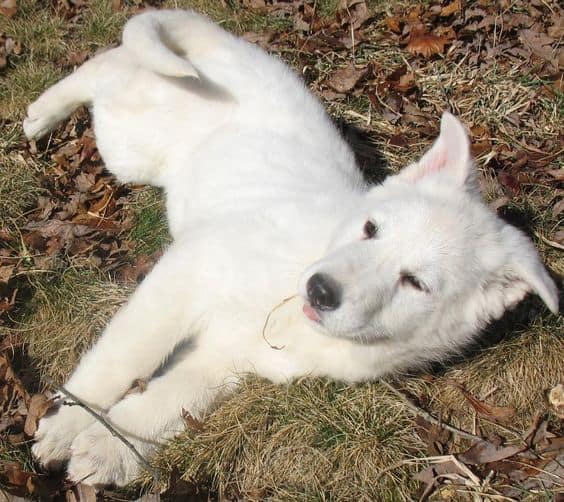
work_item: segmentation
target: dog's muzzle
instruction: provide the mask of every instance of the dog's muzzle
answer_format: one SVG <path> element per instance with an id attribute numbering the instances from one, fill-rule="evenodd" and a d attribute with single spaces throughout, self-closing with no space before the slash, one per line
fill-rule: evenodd
<path id="1" fill-rule="evenodd" d="M 313 308 L 323 311 L 331 311 L 337 309 L 341 302 L 341 293 L 339 285 L 330 277 L 324 274 L 316 273 L 307 281 L 306 289 L 308 300 Z"/>

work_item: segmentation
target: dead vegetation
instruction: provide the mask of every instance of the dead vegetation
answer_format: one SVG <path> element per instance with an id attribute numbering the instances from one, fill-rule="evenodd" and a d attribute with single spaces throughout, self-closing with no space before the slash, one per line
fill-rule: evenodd
<path id="1" fill-rule="evenodd" d="M 66 269 L 56 280 L 38 280 L 34 285 L 34 295 L 29 301 L 30 314 L 22 319 L 21 324 L 16 324 L 13 329 L 17 332 L 24 331 L 26 353 L 33 360 L 35 369 L 43 376 L 48 376 L 61 385 L 75 366 L 78 359 L 91 345 L 111 317 L 131 293 L 132 285 L 120 284 L 105 279 L 93 271 L 87 270 Z"/>
<path id="2" fill-rule="evenodd" d="M 413 458 L 424 452 L 424 444 L 411 425 L 412 417 L 400 403 L 382 387 L 376 384 L 352 386 L 318 380 L 306 379 L 288 386 L 275 385 L 249 377 L 234 397 L 226 402 L 203 424 L 189 424 L 187 432 L 169 445 L 158 459 L 157 466 L 169 470 L 174 466 L 189 479 L 211 479 L 220 496 L 257 500 L 316 500 L 327 498 L 334 500 L 400 500 L 403 492 L 416 487 L 405 469 L 399 468 L 377 480 L 377 475 L 383 466 L 393 465 L 406 458 Z"/>
<path id="3" fill-rule="evenodd" d="M 27 164 L 23 159 L 17 157 L 11 158 L 7 156 L 0 156 L 0 177 L 2 181 L 0 184 L 0 226 L 6 227 L 15 225 L 17 221 L 21 219 L 26 209 L 32 207 L 41 191 L 38 181 L 38 173 L 31 164 Z"/>
<path id="4" fill-rule="evenodd" d="M 395 172 L 418 156 L 436 134 L 442 110 L 455 111 L 468 127 L 484 193 L 495 211 L 532 235 L 552 273 L 564 275 L 563 200 L 563 11 L 556 0 L 386 2 L 379 0 L 277 0 L 128 2 L 104 0 L 98 2 L 9 0 L 0 2 L 0 351 L 0 463 L 0 483 L 14 494 L 44 498 L 71 497 L 69 487 L 60 480 L 35 474 L 29 455 L 31 394 L 41 386 L 37 375 L 63 380 L 111 315 L 151 267 L 168 240 L 161 196 L 155 190 L 118 186 L 103 169 L 86 113 L 80 112 L 43 142 L 28 144 L 21 139 L 20 122 L 27 104 L 49 85 L 100 48 L 118 41 L 124 19 L 147 6 L 193 7 L 291 63 L 335 117 L 357 126 L 344 128 L 371 180 L 381 177 L 382 165 Z M 485 440 L 475 444 L 446 432 L 412 411 L 403 400 L 378 383 L 349 386 L 309 378 L 283 387 L 250 378 L 202 424 L 186 416 L 187 432 L 167 446 L 154 462 L 162 471 L 167 497 L 293 500 L 485 500 L 557 500 L 564 489 L 562 418 L 547 394 L 564 380 L 562 322 L 530 299 L 505 320 L 489 328 L 482 343 L 468 357 L 418 375 L 404 375 L 393 383 L 417 408 Z M 92 493 L 74 498 L 92 500 Z"/>

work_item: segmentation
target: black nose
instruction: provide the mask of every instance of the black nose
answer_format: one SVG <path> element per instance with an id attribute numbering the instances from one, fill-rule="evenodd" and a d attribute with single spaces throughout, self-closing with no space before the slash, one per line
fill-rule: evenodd
<path id="1" fill-rule="evenodd" d="M 337 283 L 327 275 L 316 273 L 308 280 L 306 285 L 307 293 L 310 303 L 315 307 L 321 310 L 335 310 L 340 304 L 340 291 Z"/>

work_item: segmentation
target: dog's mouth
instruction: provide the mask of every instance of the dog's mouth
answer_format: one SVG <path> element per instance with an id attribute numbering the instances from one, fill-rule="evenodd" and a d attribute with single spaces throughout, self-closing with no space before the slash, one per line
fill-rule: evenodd
<path id="1" fill-rule="evenodd" d="M 306 317 L 312 321 L 317 323 L 321 323 L 321 319 L 317 311 L 307 302 L 303 304 L 303 311 Z"/>

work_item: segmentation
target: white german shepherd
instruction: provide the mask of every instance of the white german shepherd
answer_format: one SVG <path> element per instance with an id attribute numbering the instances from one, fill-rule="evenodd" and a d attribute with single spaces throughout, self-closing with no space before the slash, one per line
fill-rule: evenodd
<path id="1" fill-rule="evenodd" d="M 453 115 L 443 114 L 440 136 L 422 159 L 374 188 L 364 183 L 351 151 L 319 104 L 295 74 L 275 58 L 190 11 L 150 11 L 131 19 L 125 27 L 122 46 L 98 55 L 49 90 L 30 106 L 23 126 L 29 139 L 43 135 L 83 103 L 92 106 L 97 143 L 108 169 L 124 182 L 148 183 L 165 188 L 170 229 L 175 241 L 123 309 L 112 319 L 95 347 L 84 356 L 65 387 L 99 411 L 145 455 L 183 428 L 182 408 L 199 418 L 220 395 L 234 387 L 240 375 L 251 372 L 279 383 L 307 374 L 354 382 L 439 360 L 466 345 L 485 324 L 519 302 L 527 292 L 537 293 L 554 313 L 558 311 L 558 295 L 529 238 L 491 213 L 480 198 L 465 129 Z M 63 406 L 41 421 L 32 453 L 45 465 L 68 460 L 68 477 L 95 485 L 126 484 L 138 474 L 139 466 L 131 451 L 79 406 Z M 134 380 L 152 377 L 144 393 L 124 395 Z M 153 374 L 173 354 L 164 373 Z"/>

